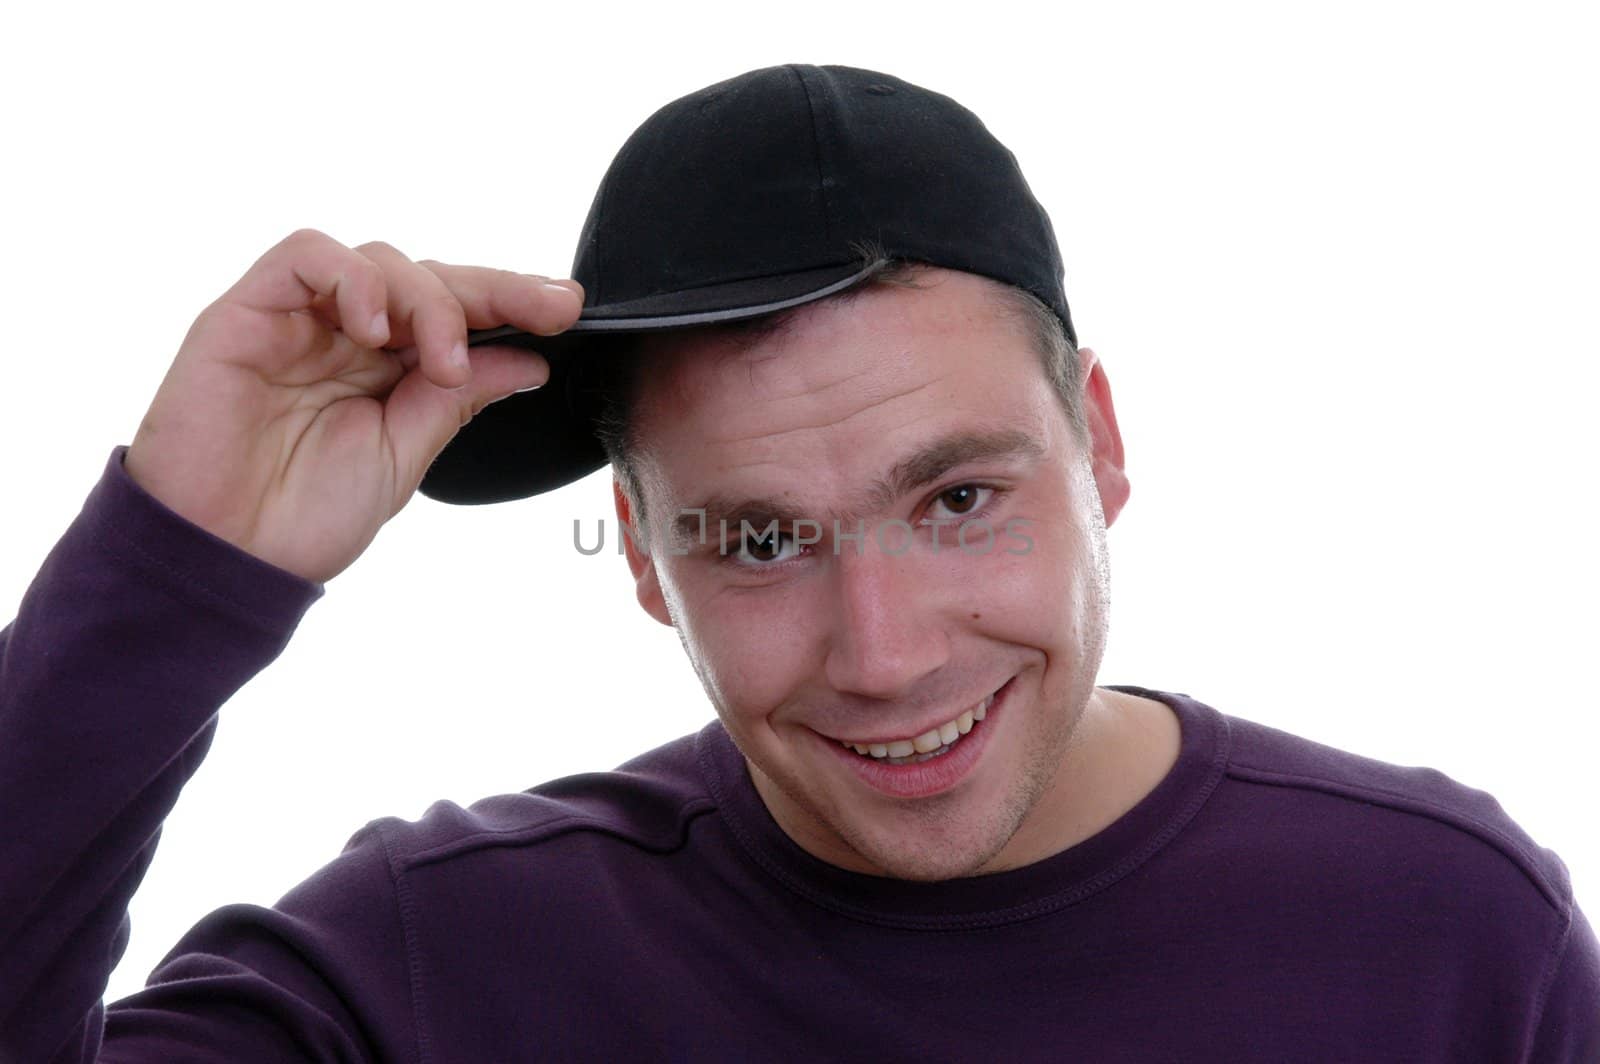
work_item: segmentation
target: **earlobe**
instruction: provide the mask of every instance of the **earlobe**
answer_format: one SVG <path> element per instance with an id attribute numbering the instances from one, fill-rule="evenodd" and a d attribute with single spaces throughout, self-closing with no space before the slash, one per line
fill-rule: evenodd
<path id="1" fill-rule="evenodd" d="M 645 534 L 632 520 L 631 505 L 619 481 L 613 479 L 614 506 L 618 522 L 618 531 L 628 564 L 635 580 L 637 598 L 642 608 L 657 621 L 669 627 L 674 626 L 661 589 L 653 558 L 643 541 L 636 538 Z"/>
<path id="2" fill-rule="evenodd" d="M 1090 436 L 1092 470 L 1101 499 L 1106 525 L 1112 524 L 1128 499 L 1131 489 L 1126 473 L 1123 445 L 1115 414 L 1109 383 L 1103 366 L 1092 349 L 1085 347 L 1079 349 L 1080 373 L 1085 415 Z"/>

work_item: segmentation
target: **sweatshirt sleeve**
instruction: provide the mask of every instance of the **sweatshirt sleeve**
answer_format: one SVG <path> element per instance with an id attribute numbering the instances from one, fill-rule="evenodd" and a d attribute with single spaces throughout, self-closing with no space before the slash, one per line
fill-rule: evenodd
<path id="1" fill-rule="evenodd" d="M 14 621 L 0 632 L 0 1062 L 98 1060 L 105 1031 L 104 988 L 129 939 L 128 904 L 150 862 L 165 818 L 210 746 L 220 705 L 281 652 L 304 613 L 324 589 L 242 551 L 183 519 L 142 490 L 122 467 L 126 446 L 114 448 L 100 479 L 26 591 Z M 194 1059 L 179 1052 L 156 1052 L 125 1060 Z"/>

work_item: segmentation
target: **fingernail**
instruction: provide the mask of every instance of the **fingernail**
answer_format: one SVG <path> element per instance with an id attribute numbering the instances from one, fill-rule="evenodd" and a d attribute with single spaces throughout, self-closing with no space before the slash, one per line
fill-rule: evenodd
<path id="1" fill-rule="evenodd" d="M 465 368 L 469 367 L 469 361 L 467 347 L 464 341 L 458 341 L 450 354 L 450 362 L 459 368 Z"/>
<path id="2" fill-rule="evenodd" d="M 371 323 L 371 332 L 374 336 L 385 337 L 389 336 L 389 324 L 387 314 L 385 310 L 381 310 L 373 316 Z"/>
<path id="3" fill-rule="evenodd" d="M 581 293 L 566 285 L 558 284 L 551 282 L 547 282 L 544 286 L 547 290 L 551 290 L 563 293 L 570 297 L 576 298 L 581 305 L 583 298 Z"/>

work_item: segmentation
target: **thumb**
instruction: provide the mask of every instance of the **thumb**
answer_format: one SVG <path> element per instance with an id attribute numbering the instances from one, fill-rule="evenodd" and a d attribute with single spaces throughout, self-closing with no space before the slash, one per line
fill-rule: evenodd
<path id="1" fill-rule="evenodd" d="M 415 491 L 431 463 L 463 426 L 487 406 L 514 393 L 545 384 L 549 376 L 549 365 L 542 356 L 524 349 L 490 346 L 470 348 L 472 376 L 468 382 L 455 390 L 437 386 L 423 376 L 420 366 L 414 366 L 396 385 L 385 404 L 385 426 L 396 465 L 396 481 L 405 490 L 397 505 Z"/>

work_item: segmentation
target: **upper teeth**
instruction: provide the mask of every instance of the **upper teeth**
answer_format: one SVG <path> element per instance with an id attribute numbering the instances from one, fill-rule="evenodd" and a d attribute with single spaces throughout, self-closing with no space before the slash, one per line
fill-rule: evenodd
<path id="1" fill-rule="evenodd" d="M 859 753 L 877 758 L 898 758 L 927 753 L 955 743 L 959 738 L 970 731 L 975 721 L 983 721 L 995 695 L 991 694 L 952 720 L 912 738 L 896 740 L 885 743 L 859 744 L 841 741 L 842 745 Z"/>

